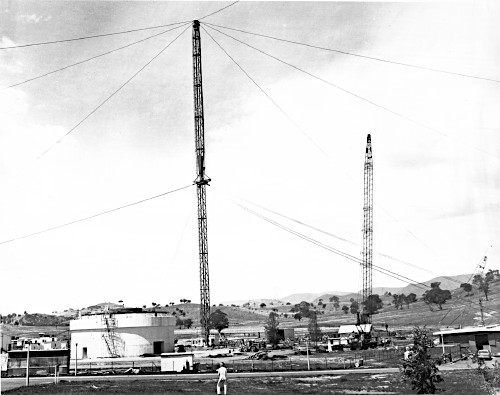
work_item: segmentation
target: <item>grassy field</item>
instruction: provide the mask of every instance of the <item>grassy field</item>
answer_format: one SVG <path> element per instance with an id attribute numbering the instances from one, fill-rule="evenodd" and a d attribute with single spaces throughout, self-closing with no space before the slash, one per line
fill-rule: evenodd
<path id="1" fill-rule="evenodd" d="M 399 374 L 353 374 L 330 376 L 249 378 L 229 378 L 228 387 L 228 392 L 234 394 L 325 394 L 370 393 L 405 394 L 414 393 L 408 383 L 401 382 Z M 152 381 L 131 380 L 127 381 L 92 381 L 73 383 L 63 382 L 55 384 L 26 387 L 4 392 L 10 394 L 111 394 L 181 394 L 185 393 L 198 394 L 215 393 L 215 380 L 182 380 L 173 381 L 160 379 Z M 453 371 L 443 373 L 444 382 L 439 385 L 440 393 L 459 395 L 480 394 L 487 393 L 481 388 L 482 380 L 475 371 Z"/>

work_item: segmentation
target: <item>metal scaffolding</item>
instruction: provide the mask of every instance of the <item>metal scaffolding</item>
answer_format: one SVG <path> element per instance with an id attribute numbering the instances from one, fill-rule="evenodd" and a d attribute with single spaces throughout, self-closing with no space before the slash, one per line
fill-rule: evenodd
<path id="1" fill-rule="evenodd" d="M 362 297 L 364 317 L 364 321 L 368 323 L 371 322 L 371 318 L 366 311 L 366 303 L 370 295 L 372 295 L 372 269 L 373 247 L 373 166 L 371 140 L 371 135 L 368 134 L 365 154 L 364 175 L 364 204 L 363 231 L 363 250 L 362 254 L 363 276 L 363 293 Z"/>
<path id="2" fill-rule="evenodd" d="M 199 255 L 200 271 L 200 319 L 202 331 L 202 336 L 208 346 L 209 332 L 210 302 L 209 277 L 208 254 L 207 225 L 206 196 L 206 186 L 210 181 L 205 172 L 205 153 L 203 99 L 202 80 L 201 53 L 200 26 L 199 21 L 195 20 L 193 24 L 192 40 L 193 46 L 193 70 L 194 104 L 195 138 L 196 152 L 197 176 L 195 183 L 197 187 L 198 214 Z"/>

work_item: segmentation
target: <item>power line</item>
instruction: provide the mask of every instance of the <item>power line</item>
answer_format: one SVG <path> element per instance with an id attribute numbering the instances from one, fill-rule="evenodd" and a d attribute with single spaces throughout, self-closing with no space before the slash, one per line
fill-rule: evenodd
<path id="1" fill-rule="evenodd" d="M 234 203 L 248 212 L 300 238 L 345 258 L 360 264 L 363 264 L 362 260 L 354 256 L 332 247 L 320 242 L 297 231 L 291 229 L 267 217 L 236 202 Z M 427 291 L 429 288 L 432 289 L 432 287 L 422 282 L 419 282 L 406 276 L 394 272 L 373 264 L 373 269 L 381 273 L 394 278 L 400 281 L 409 283 L 411 285 L 415 286 L 420 289 Z M 455 297 L 455 298 L 463 301 L 469 303 L 469 301 L 460 297 Z M 479 303 L 473 302 L 471 302 L 477 304 Z"/>
<path id="2" fill-rule="evenodd" d="M 330 159 L 329 155 L 291 118 L 273 98 L 262 88 L 234 58 L 221 46 L 207 30 L 202 27 L 207 34 L 216 44 L 236 65 L 257 87 L 273 104 L 308 140 L 320 151 L 328 158 Z"/>
<path id="3" fill-rule="evenodd" d="M 54 143 L 41 154 L 38 156 L 37 160 L 42 157 L 58 144 L 78 127 L 87 119 L 96 112 L 107 102 L 124 87 L 143 70 L 159 56 L 187 30 L 190 27 L 188 26 L 175 38 L 166 46 L 152 58 L 136 72 L 124 83 L 109 96 L 96 107 L 74 126 L 67 132 L 57 141 Z"/>
<path id="4" fill-rule="evenodd" d="M 302 128 L 279 106 L 275 100 L 270 97 L 267 93 L 248 73 L 214 38 L 206 29 L 203 29 L 209 36 L 219 47 L 237 66 L 266 96 L 297 128 L 302 133 L 324 154 L 330 159 L 330 157 Z M 220 33 L 232 38 L 241 43 L 250 47 L 292 67 L 296 68 L 296 67 L 275 57 L 230 36 L 216 29 L 212 28 Z M 433 274 L 437 274 L 420 267 L 392 257 L 385 254 L 379 254 L 390 259 L 396 260 L 407 265 L 426 271 Z M 428 248 L 430 248 L 412 232 L 406 228 L 406 231 Z M 456 283 L 461 284 L 461 281 L 447 276 L 439 276 Z M 380 207 L 395 220 L 399 222 L 396 218 L 389 213 L 385 208 Z M 316 78 L 319 78 L 305 71 L 304 72 Z M 382 108 L 391 112 L 393 111 L 383 107 Z M 332 236 L 338 238 L 337 236 L 330 234 Z M 330 82 L 320 79 L 324 82 Z M 302 69 L 298 68 L 298 70 L 303 71 Z M 410 120 L 412 119 L 408 118 L 406 119 Z M 299 221 L 293 220 L 299 222 Z"/>
<path id="5" fill-rule="evenodd" d="M 49 41 L 34 43 L 15 45 L 14 46 L 0 47 L 0 50 L 22 48 L 60 43 L 77 41 L 96 38 L 112 36 L 126 34 L 134 32 L 150 30 L 165 27 L 177 25 L 181 25 L 186 23 L 190 23 L 192 21 L 183 21 L 179 22 L 173 23 L 153 26 L 143 28 L 131 29 L 123 31 L 102 34 L 65 39 Z M 239 2 L 240 1 L 236 1 L 231 4 L 211 13 L 200 18 L 198 20 L 204 19 L 216 14 L 230 7 Z"/>
<path id="6" fill-rule="evenodd" d="M 444 133 L 394 111 L 379 105 L 356 94 L 350 92 L 297 67 L 279 59 L 263 51 L 222 32 L 210 26 L 210 23 L 203 23 L 214 30 L 231 38 L 245 45 L 287 65 L 305 73 L 319 80 L 335 87 L 343 91 L 383 109 L 426 128 L 448 137 L 450 137 Z M 221 49 L 240 69 L 271 101 L 297 128 L 300 132 L 308 138 L 313 144 L 318 149 L 329 159 L 333 162 L 330 156 L 289 116 L 256 82 L 230 54 L 210 35 L 206 29 L 203 29 Z M 414 238 L 432 252 L 435 253 L 427 244 L 407 228 L 403 226 L 404 229 Z M 401 222 L 375 200 L 375 204 L 379 207 L 395 221 L 401 225 Z M 445 276 L 440 276 L 454 282 L 461 284 L 461 281 Z M 403 261 L 399 261 L 405 264 L 427 271 L 427 270 Z M 476 149 L 489 155 L 497 156 L 476 147 Z M 396 259 L 384 254 L 379 254 L 390 259 Z M 352 180 L 352 178 L 346 173 L 347 177 Z"/>
<path id="7" fill-rule="evenodd" d="M 445 70 L 438 69 L 396 61 L 354 53 L 346 51 L 324 47 L 314 45 L 280 38 L 262 34 L 247 31 L 206 22 L 203 23 L 221 28 L 270 39 L 294 44 L 307 47 L 323 50 L 366 59 L 408 67 L 418 69 L 463 77 L 488 81 L 499 83 L 500 80 L 463 73 L 461 73 Z"/>
<path id="8" fill-rule="evenodd" d="M 220 12 L 234 5 L 240 1 L 236 1 L 216 11 L 204 16 L 200 18 L 197 19 L 200 20 L 207 18 Z"/>
<path id="9" fill-rule="evenodd" d="M 79 219 L 59 225 L 39 231 L 35 232 L 22 236 L 17 237 L 7 240 L 1 241 L 0 245 L 9 243 L 31 237 L 42 234 L 47 232 L 65 227 L 91 219 L 120 210 L 126 208 L 140 204 L 154 199 L 165 196 L 169 194 L 189 188 L 194 185 L 188 185 L 183 187 L 168 191 L 152 197 L 147 198 L 131 203 L 109 210 L 103 212 Z"/>
<path id="10" fill-rule="evenodd" d="M 189 21 L 183 21 L 174 23 L 159 25 L 150 27 L 134 29 L 123 31 L 111 33 L 100 34 L 98 35 L 86 36 L 75 38 L 58 40 L 42 42 L 26 44 L 4 47 L 0 47 L 0 50 L 21 48 L 37 46 L 68 42 L 78 41 L 88 39 L 118 35 L 130 33 L 140 31 L 142 31 L 183 24 L 191 22 Z"/>
<path id="11" fill-rule="evenodd" d="M 293 234 L 298 237 L 310 242 L 322 248 L 332 252 L 354 262 L 361 264 L 364 262 L 356 257 L 337 249 L 320 242 L 310 237 L 306 236 L 301 233 L 291 229 L 279 223 L 268 218 L 263 215 L 252 210 L 236 202 L 235 204 L 247 211 L 260 218 L 288 232 Z M 417 287 L 422 289 L 427 290 L 427 288 L 421 287 L 419 284 L 429 287 L 426 284 L 418 282 L 412 279 L 376 265 L 373 265 L 374 270 L 378 271 L 381 273 L 397 279 L 404 282 L 409 282 L 413 285 Z"/>
<path id="12" fill-rule="evenodd" d="M 372 105 L 394 115 L 417 125 L 423 128 L 434 132 L 447 138 L 451 138 L 448 134 L 413 118 L 407 116 L 401 113 L 384 106 L 353 92 L 313 74 L 301 68 L 283 60 L 260 49 L 236 38 L 215 28 L 205 24 L 207 26 L 223 35 L 224 35 L 277 61 L 305 74 L 315 79 L 333 87 L 360 100 Z M 469 148 L 473 148 L 478 151 L 496 158 L 500 158 L 500 156 L 471 145 L 454 138 L 454 140 Z"/>
<path id="13" fill-rule="evenodd" d="M 214 38 L 207 30 L 202 27 L 207 34 L 219 47 L 237 66 L 258 88 L 278 109 L 281 112 L 296 126 L 298 130 L 310 140 L 318 149 L 330 159 L 329 155 L 296 123 L 277 103 L 248 73 L 222 46 L 221 44 L 217 42 Z M 412 266 L 422 270 L 430 272 L 426 269 L 408 263 L 400 260 L 399 261 L 410 266 Z M 457 283 L 461 283 L 460 281 L 446 276 L 441 276 Z M 412 236 L 423 243 L 418 237 L 408 230 L 407 230 Z M 390 259 L 397 260 L 385 254 L 380 254 Z M 337 236 L 329 234 L 334 237 L 338 238 Z M 383 209 L 388 213 L 387 210 Z M 390 216 L 395 219 L 392 215 Z M 343 239 L 342 239 L 344 241 L 348 241 Z M 221 32 L 219 33 L 226 34 Z M 295 220 L 293 221 L 300 222 Z M 213 29 L 217 31 L 219 30 Z M 234 37 L 228 36 L 232 38 Z M 242 43 L 246 45 L 248 44 Z"/>
<path id="14" fill-rule="evenodd" d="M 230 54 L 215 40 L 213 36 L 208 33 L 207 30 L 202 27 L 203 29 L 209 36 L 219 47 L 237 66 L 266 96 L 290 121 L 320 152 L 322 152 L 333 164 L 334 162 L 330 156 L 289 116 L 277 103 L 276 101 L 272 99 L 268 93 L 261 87 L 258 84 Z M 430 247 L 419 238 L 415 234 L 405 227 L 402 227 L 413 237 L 421 243 L 430 250 Z M 375 200 L 375 204 L 381 208 L 385 212 L 395 221 L 400 224 L 402 223 L 390 213 L 382 206 Z M 352 181 L 352 179 L 348 173 L 344 171 L 348 178 Z M 396 259 L 384 254 L 379 254 L 392 259 Z M 403 261 L 400 262 L 413 266 L 413 265 Z M 332 235 L 334 237 L 338 236 Z M 426 269 L 418 268 L 424 270 Z M 458 280 L 450 279 L 456 281 Z"/>
<path id="15" fill-rule="evenodd" d="M 1 90 L 3 90 L 15 87 L 41 78 L 67 69 L 90 61 L 118 51 L 153 38 L 182 27 L 187 25 L 185 24 L 178 26 L 153 35 L 137 41 L 131 43 L 100 54 L 86 59 L 63 67 L 43 74 L 26 80 L 6 87 Z"/>
<path id="16" fill-rule="evenodd" d="M 267 208 L 258 204 L 249 201 L 245 199 L 241 199 L 262 209 L 303 226 L 307 227 L 316 231 L 332 237 L 339 240 L 350 244 L 359 247 L 359 244 L 351 241 L 329 232 L 323 230 L 288 216 Z M 405 261 L 394 257 L 387 254 L 377 252 L 377 255 L 406 265 L 426 272 L 449 280 L 457 283 L 462 284 L 462 282 L 458 280 L 451 277 L 446 276 L 442 276 L 432 271 L 411 263 Z"/>

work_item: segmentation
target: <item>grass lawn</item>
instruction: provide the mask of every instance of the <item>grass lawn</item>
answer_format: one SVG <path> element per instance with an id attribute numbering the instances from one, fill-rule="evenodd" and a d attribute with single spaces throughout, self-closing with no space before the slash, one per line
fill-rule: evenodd
<path id="1" fill-rule="evenodd" d="M 330 376 L 292 377 L 281 377 L 229 378 L 228 393 L 233 394 L 344 394 L 377 393 L 407 394 L 413 393 L 409 385 L 400 381 L 399 374 L 391 373 L 389 374 L 353 374 Z M 65 382 L 55 384 L 26 387 L 4 392 L 10 394 L 111 394 L 199 394 L 216 393 L 215 380 L 211 380 L 174 381 L 157 379 L 157 380 L 101 381 L 90 381 L 73 383 Z M 481 388 L 482 380 L 474 370 L 443 372 L 444 382 L 439 384 L 439 393 L 446 393 L 456 395 L 480 394 L 485 393 Z"/>

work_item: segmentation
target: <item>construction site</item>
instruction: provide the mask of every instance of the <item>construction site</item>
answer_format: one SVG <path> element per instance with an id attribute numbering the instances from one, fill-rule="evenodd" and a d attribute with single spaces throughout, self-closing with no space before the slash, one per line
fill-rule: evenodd
<path id="1" fill-rule="evenodd" d="M 135 376 L 215 373 L 223 362 L 230 373 L 336 371 L 399 368 L 414 343 L 414 328 L 427 328 L 430 357 L 452 370 L 481 363 L 484 354 L 490 366 L 500 357 L 500 273 L 494 266 L 499 253 L 494 241 L 500 233 L 492 207 L 499 202 L 491 180 L 498 175 L 498 139 L 487 131 L 483 140 L 473 139 L 464 129 L 452 137 L 437 120 L 435 126 L 369 95 L 391 90 L 377 85 L 373 92 L 344 88 L 328 76 L 334 66 L 341 69 L 345 79 L 363 85 L 368 67 L 342 63 L 337 57 L 374 62 L 377 71 L 385 66 L 483 85 L 500 82 L 471 72 L 456 72 L 357 53 L 298 41 L 301 35 L 281 39 L 264 29 L 262 33 L 210 23 L 211 18 L 240 7 L 237 1 L 192 20 L 66 39 L 20 44 L 6 40 L 1 53 L 34 49 L 70 44 L 161 28 L 166 30 L 119 47 L 105 46 L 90 58 L 92 47 L 80 47 L 82 60 L 15 83 L 6 79 L 5 91 L 27 89 L 35 79 L 40 89 L 45 77 L 180 29 L 161 51 L 128 58 L 127 70 L 137 70 L 117 88 L 108 88 L 95 107 L 93 94 L 81 99 L 94 107 L 70 128 L 53 128 L 52 145 L 38 144 L 36 187 L 44 193 L 40 207 L 33 206 L 34 193 L 22 192 L 23 211 L 40 213 L 34 222 L 40 230 L 23 232 L 30 218 L 17 221 L 6 212 L 6 222 L 19 236 L 1 235 L 9 259 L 19 253 L 19 266 L 40 255 L 41 268 L 28 277 L 7 267 L 9 283 L 23 284 L 7 292 L 12 295 L 19 289 L 47 289 L 47 295 L 32 298 L 34 305 L 55 300 L 66 307 L 85 298 L 128 299 L 51 314 L 59 324 L 45 327 L 29 321 L 38 314 L 8 314 L 0 320 L 2 378 L 25 378 L 50 378 L 56 385 L 60 377 Z M 88 146 L 77 132 L 118 99 L 135 78 L 134 98 L 121 103 L 123 118 L 114 126 L 115 115 L 99 118 L 103 128 L 113 128 L 117 151 L 138 153 L 117 165 L 112 143 L 105 142 L 99 131 L 92 130 Z M 295 12 L 309 10 L 319 21 L 328 9 L 340 21 L 343 15 L 374 21 L 379 14 L 388 21 L 405 8 L 374 6 L 362 16 L 359 6 L 328 3 L 315 10 L 290 5 Z M 182 44 L 175 54 L 182 66 L 164 65 L 163 75 L 147 82 L 139 74 L 152 64 L 178 40 Z M 56 195 L 66 202 L 77 202 L 79 194 L 89 202 L 69 221 L 58 207 L 50 226 L 44 225 Z M 311 51 L 291 60 L 272 51 L 289 45 L 324 52 L 315 69 Z M 30 171 L 14 165 L 6 183 L 16 191 L 29 191 L 31 183 L 19 180 Z M 85 161 L 107 151 L 110 156 L 87 175 Z M 133 198 L 126 203 L 111 203 L 120 192 L 106 194 L 106 186 L 121 191 L 128 190 Z M 165 175 L 171 186 L 183 179 L 182 186 L 158 193 L 153 187 Z M 92 78 L 88 74 L 69 100 L 77 114 L 79 93 Z M 499 118 L 484 110 L 480 123 L 496 126 Z M 359 34 L 361 49 L 371 37 L 384 37 L 380 29 L 370 35 Z M 459 150 L 468 163 L 480 163 L 475 173 L 460 164 Z M 234 68 L 244 75 L 248 88 L 229 76 Z M 277 64 L 260 68 L 254 51 Z M 51 189 L 60 175 L 68 183 L 63 192 Z M 469 185 L 482 175 L 481 196 Z M 253 51 L 234 56 L 234 44 Z M 326 87 L 348 96 L 344 99 L 329 96 Z M 114 178 L 115 166 L 125 166 L 123 178 Z M 33 241 L 34 246 L 15 252 L 16 245 Z M 159 115 L 162 100 L 168 103 L 170 113 Z M 188 125 L 192 132 L 194 119 L 194 142 L 184 137 Z M 74 159 L 79 163 L 65 167 L 53 163 Z M 309 294 L 291 294 L 293 288 L 315 290 Z M 385 71 L 372 76 L 376 82 L 391 75 Z M 143 298 L 164 301 L 140 307 Z M 150 58 L 138 70 L 132 60 Z M 190 164 L 181 154 L 190 143 Z M 95 77 L 102 84 L 111 77 L 104 73 Z M 434 103 L 429 103 L 429 119 L 435 119 Z M 71 261 L 70 275 L 62 279 L 67 262 Z M 134 104 L 140 107 L 135 118 L 129 118 Z M 184 299 L 194 291 L 200 296 L 194 301 Z M 286 11 L 280 31 L 287 34 Z M 406 136 L 398 134 L 404 125 L 410 131 Z M 137 162 L 152 161 L 140 171 Z M 168 155 L 159 152 L 168 140 Z M 29 63 L 30 59 L 19 57 L 16 64 Z M 96 210 L 102 200 L 110 209 Z M 418 98 L 406 110 L 418 109 Z M 170 199 L 166 206 L 159 206 L 160 198 Z M 478 234 L 471 235 L 467 225 L 474 226 Z M 481 72 L 492 71 L 486 61 Z M 396 92 L 394 106 L 404 93 Z M 93 178 L 100 185 L 89 190 Z M 452 147 L 440 157 L 441 147 Z M 411 93 L 419 95 L 421 82 Z M 144 96 L 138 95 L 141 87 L 148 89 Z M 63 93 L 54 91 L 46 101 Z M 292 71 L 302 76 L 287 78 Z M 167 80 L 175 69 L 174 82 Z M 188 52 L 185 36 L 190 33 Z"/>

